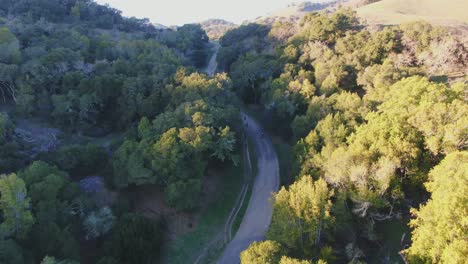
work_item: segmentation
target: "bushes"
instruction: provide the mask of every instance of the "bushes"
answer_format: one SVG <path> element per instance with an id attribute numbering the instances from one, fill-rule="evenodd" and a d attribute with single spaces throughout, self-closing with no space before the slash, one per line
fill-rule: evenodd
<path id="1" fill-rule="evenodd" d="M 95 173 L 101 172 L 107 165 L 108 159 L 108 155 L 104 147 L 92 144 L 89 144 L 84 146 L 78 145 L 71 145 L 65 146 L 59 149 L 48 157 L 52 163 L 56 164 L 59 168 L 66 171 L 72 175 L 77 176 L 82 176 L 89 175 Z"/>
<path id="2" fill-rule="evenodd" d="M 111 242 L 109 256 L 102 259 L 99 263 L 110 263 L 114 260 L 118 263 L 157 263 L 160 256 L 160 250 L 163 240 L 163 229 L 162 222 L 153 220 L 137 214 L 127 214 L 120 219 L 115 229 Z"/>
<path id="3" fill-rule="evenodd" d="M 266 263 L 271 264 L 277 263 L 279 262 L 284 251 L 279 243 L 269 240 L 261 242 L 255 242 L 251 244 L 249 248 L 242 252 L 240 257 L 242 264 L 262 264 Z"/>
<path id="4" fill-rule="evenodd" d="M 25 263 L 24 260 L 22 248 L 13 240 L 9 239 L 10 240 L 0 240 L 0 263 L 9 264 L 21 264 Z"/>

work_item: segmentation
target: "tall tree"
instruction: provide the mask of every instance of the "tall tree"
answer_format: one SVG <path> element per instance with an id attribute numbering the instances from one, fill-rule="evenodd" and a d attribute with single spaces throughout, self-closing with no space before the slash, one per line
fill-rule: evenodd
<path id="1" fill-rule="evenodd" d="M 324 231 L 330 224 L 333 219 L 330 213 L 332 204 L 330 199 L 333 193 L 332 191 L 328 189 L 327 184 L 322 178 L 314 182 L 311 176 L 303 176 L 301 179 L 292 184 L 288 191 L 284 187 L 273 197 L 274 205 L 274 209 L 272 223 L 266 237 L 279 242 L 291 248 L 301 249 L 302 252 L 307 255 L 313 253 L 309 251 L 315 246 L 318 246 Z"/>
<path id="2" fill-rule="evenodd" d="M 466 263 L 466 259 L 468 255 L 468 181 L 468 152 L 464 151 L 462 152 L 454 152 L 448 155 L 440 164 L 433 168 L 429 174 L 429 180 L 425 185 L 427 189 L 431 194 L 431 198 L 426 204 L 421 206 L 419 210 L 413 209 L 412 213 L 416 218 L 410 221 L 410 226 L 415 229 L 412 232 L 412 246 L 403 252 L 411 263 Z"/>
<path id="3" fill-rule="evenodd" d="M 274 264 L 278 263 L 283 253 L 283 249 L 282 249 L 280 244 L 274 241 L 267 240 L 260 242 L 255 242 L 250 245 L 249 248 L 243 251 L 240 256 L 241 260 L 241 264 Z"/>
<path id="4" fill-rule="evenodd" d="M 12 174 L 8 175 L 0 175 L 0 192 L 1 196 L 0 201 L 0 209 L 1 209 L 4 221 L 0 225 L 0 234 L 6 234 L 6 236 L 13 236 L 17 238 L 25 238 L 34 223 L 34 218 L 31 212 L 31 207 L 30 200 L 27 196 L 27 193 L 24 181 L 16 176 L 16 174 Z"/>

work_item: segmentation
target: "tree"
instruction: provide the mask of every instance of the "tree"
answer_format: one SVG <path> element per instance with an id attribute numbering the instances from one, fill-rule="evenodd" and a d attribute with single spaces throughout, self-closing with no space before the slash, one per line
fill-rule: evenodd
<path id="1" fill-rule="evenodd" d="M 7 27 L 0 27 L 0 63 L 11 64 L 15 64 L 20 62 L 21 55 L 20 50 L 19 42 L 17 38 L 11 32 Z"/>
<path id="2" fill-rule="evenodd" d="M 7 114 L 4 113 L 0 113 L 0 145 L 4 144 L 8 140 L 10 140 L 13 133 L 14 127 L 13 123 L 12 123 Z"/>
<path id="3" fill-rule="evenodd" d="M 288 191 L 283 187 L 273 198 L 274 208 L 271 226 L 267 234 L 267 238 L 281 243 L 292 249 L 299 249 L 304 254 L 309 255 L 312 248 L 319 245 L 324 232 L 330 225 L 333 219 L 330 213 L 332 204 L 330 199 L 333 193 L 327 186 L 326 182 L 322 179 L 315 181 L 309 176 L 304 176 L 290 186 Z"/>
<path id="4" fill-rule="evenodd" d="M 166 199 L 169 205 L 176 208 L 184 210 L 188 209 L 192 209 L 196 207 L 199 203 L 199 199 L 202 188 L 202 183 L 200 179 L 189 179 L 187 180 L 179 180 L 172 182 L 170 182 L 165 191 Z"/>
<path id="5" fill-rule="evenodd" d="M 283 253 L 283 249 L 282 249 L 280 244 L 274 241 L 267 240 L 262 242 L 253 242 L 247 249 L 242 252 L 240 256 L 241 264 L 274 264 L 278 263 Z"/>
<path id="6" fill-rule="evenodd" d="M 355 12 L 350 9 L 342 9 L 329 15 L 316 12 L 312 12 L 303 17 L 300 23 L 301 29 L 299 33 L 295 38 L 300 40 L 311 41 L 323 41 L 329 43 L 334 43 L 336 39 L 344 35 L 346 31 L 351 29 L 359 23 Z"/>
<path id="7" fill-rule="evenodd" d="M 212 155 L 221 161 L 225 161 L 226 159 L 230 159 L 235 163 L 237 162 L 233 154 L 232 153 L 234 150 L 236 142 L 235 133 L 231 131 L 229 127 L 225 127 L 220 131 L 218 133 L 219 138 L 213 145 L 214 150 Z"/>
<path id="8" fill-rule="evenodd" d="M 64 196 L 71 196 L 73 193 L 66 193 L 68 185 L 70 182 L 67 174 L 56 167 L 48 164 L 42 161 L 35 161 L 28 167 L 18 173 L 21 179 L 23 179 L 29 190 L 33 206 L 41 202 L 54 201 L 63 197 Z"/>
<path id="9" fill-rule="evenodd" d="M 20 63 L 21 58 L 20 45 L 18 39 L 10 31 L 7 27 L 0 27 L 0 95 L 1 95 L 0 99 L 4 101 L 11 98 L 15 101 L 17 100 L 15 82 L 18 72 L 18 65 L 15 64 Z"/>
<path id="10" fill-rule="evenodd" d="M 468 199 L 466 195 L 468 192 L 468 152 L 463 151 L 461 152 L 454 152 L 446 156 L 444 160 L 430 171 L 429 176 L 429 180 L 425 185 L 427 189 L 431 194 L 431 198 L 425 205 L 421 205 L 419 209 L 412 209 L 412 213 L 415 218 L 411 220 L 409 225 L 413 228 L 411 239 L 412 243 L 409 249 L 402 251 L 411 263 L 464 263 L 468 254 L 468 243 L 466 239 L 468 232 Z"/>
<path id="11" fill-rule="evenodd" d="M 86 239 L 94 239 L 106 234 L 111 230 L 114 225 L 115 221 L 115 217 L 111 209 L 107 206 L 95 211 L 91 212 L 83 221 L 83 225 L 86 231 Z"/>
<path id="12" fill-rule="evenodd" d="M 436 41 L 442 38 L 447 35 L 447 31 L 441 27 L 433 27 L 430 23 L 421 20 L 421 21 L 410 22 L 400 25 L 400 28 L 403 32 L 403 40 L 405 45 L 409 46 L 409 48 L 414 50 L 420 52 L 429 47 L 432 41 Z"/>
<path id="13" fill-rule="evenodd" d="M 300 260 L 292 258 L 285 256 L 283 256 L 280 261 L 279 264 L 312 264 L 312 262 L 307 260 Z M 321 263 L 323 262 L 319 262 L 317 263 Z"/>
<path id="14" fill-rule="evenodd" d="M 160 221 L 150 219 L 140 215 L 134 214 L 128 214 L 119 219 L 111 240 L 111 251 L 108 253 L 121 263 L 156 263 L 160 255 L 160 250 L 163 240 L 163 233 Z"/>
<path id="15" fill-rule="evenodd" d="M 137 142 L 127 140 L 118 148 L 113 157 L 114 183 L 118 188 L 122 188 L 126 187 L 130 184 L 134 184 L 138 185 L 148 183 L 155 183 L 157 179 L 150 169 L 145 166 L 145 160 L 143 156 L 142 152 Z"/>
<path id="16" fill-rule="evenodd" d="M 87 210 L 86 198 L 82 197 L 78 186 L 70 181 L 67 174 L 56 167 L 41 161 L 35 161 L 29 166 L 18 173 L 19 177 L 24 180 L 28 189 L 31 198 L 32 208 L 36 221 L 32 228 L 31 234 L 29 240 L 35 245 L 32 249 L 32 253 L 36 259 L 40 259 L 47 255 L 55 256 L 60 258 L 79 259 L 79 244 L 73 235 L 74 228 L 78 228 L 75 224 L 80 222 L 78 218 Z"/>
<path id="17" fill-rule="evenodd" d="M 287 43 L 288 39 L 296 33 L 297 29 L 295 25 L 293 23 L 289 22 L 283 22 L 278 20 L 273 24 L 271 29 L 268 35 L 269 39 L 275 43 L 281 45 L 285 45 L 283 44 Z"/>
<path id="18" fill-rule="evenodd" d="M 382 103 L 385 99 L 390 86 L 399 80 L 409 75 L 408 69 L 400 68 L 396 67 L 394 60 L 388 57 L 382 64 L 375 64 L 366 68 L 358 74 L 357 82 L 366 90 L 366 95 L 365 93 L 364 100 L 373 103 Z"/>
<path id="19" fill-rule="evenodd" d="M 64 146 L 60 148 L 55 152 L 50 155 L 51 162 L 55 164 L 61 169 L 69 173 L 74 176 L 78 176 L 89 175 L 100 171 L 107 166 L 107 159 L 108 155 L 104 147 L 92 144 L 88 144 L 86 145 L 70 145 Z"/>
<path id="20" fill-rule="evenodd" d="M 0 225 L 0 234 L 2 233 L 8 236 L 13 236 L 20 239 L 25 239 L 35 221 L 31 209 L 30 199 L 27 196 L 26 187 L 24 181 L 16 176 L 16 174 L 12 174 L 8 175 L 0 175 L 0 192 L 1 196 L 0 201 L 0 207 L 4 220 Z"/>
<path id="21" fill-rule="evenodd" d="M 79 264 L 79 262 L 71 260 L 57 260 L 56 258 L 48 256 L 47 256 L 42 260 L 41 264 Z"/>
<path id="22" fill-rule="evenodd" d="M 248 53 L 247 55 L 240 57 L 236 62 L 232 64 L 231 75 L 236 91 L 244 101 L 254 103 L 259 103 L 261 98 L 267 90 L 268 86 L 271 81 L 272 76 L 278 69 L 277 63 L 273 59 L 266 56 L 254 56 Z"/>
<path id="23" fill-rule="evenodd" d="M 23 255 L 23 249 L 12 239 L 4 240 L 0 239 L 0 262 L 6 264 L 24 264 L 25 262 Z"/>

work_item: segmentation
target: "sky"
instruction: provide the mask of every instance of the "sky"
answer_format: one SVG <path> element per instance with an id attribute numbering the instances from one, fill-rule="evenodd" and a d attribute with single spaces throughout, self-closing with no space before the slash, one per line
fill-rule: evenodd
<path id="1" fill-rule="evenodd" d="M 133 16 L 139 18 L 149 18 L 152 23 L 159 23 L 167 26 L 174 25 L 182 25 L 188 23 L 200 22 L 207 19 L 214 18 L 221 18 L 239 24 L 246 20 L 250 20 L 287 6 L 292 3 L 305 1 L 291 0 L 95 0 L 101 4 L 108 4 L 112 7 L 121 10 L 124 16 Z"/>

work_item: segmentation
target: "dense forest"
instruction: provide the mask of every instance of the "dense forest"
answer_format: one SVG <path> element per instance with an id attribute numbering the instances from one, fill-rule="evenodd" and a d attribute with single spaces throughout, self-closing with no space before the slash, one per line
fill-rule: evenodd
<path id="1" fill-rule="evenodd" d="M 242 166 L 244 140 L 240 110 L 256 112 L 259 121 L 275 139 L 290 147 L 280 157 L 282 189 L 272 195 L 273 216 L 265 241 L 252 243 L 240 256 L 242 264 L 374 263 L 464 263 L 468 257 L 468 103 L 468 43 L 460 32 L 421 21 L 392 26 L 366 26 L 350 8 L 331 12 L 310 12 L 299 21 L 278 21 L 272 24 L 246 23 L 238 27 L 221 20 L 170 28 L 156 28 L 147 19 L 127 18 L 118 10 L 86 0 L 2 0 L 0 6 L 0 263 L 12 264 L 33 263 L 167 263 L 168 216 L 163 213 L 150 217 L 137 209 L 136 199 L 145 187 L 150 186 L 162 195 L 165 206 L 177 212 L 204 214 L 208 171 L 223 171 Z M 210 38 L 219 39 L 218 73 L 211 77 L 202 72 L 211 56 L 209 38 L 203 27 L 210 31 Z M 94 188 L 105 188 L 116 196 L 96 197 Z M 394 230 L 403 230 L 404 236 L 392 237 Z"/>
<path id="2" fill-rule="evenodd" d="M 158 261 L 160 254 L 158 250 L 165 238 L 163 220 L 151 219 L 135 213 L 128 198 L 124 194 L 137 186 L 155 184 L 161 186 L 169 206 L 182 210 L 195 209 L 199 204 L 203 177 L 208 166 L 221 166 L 238 162 L 236 134 L 234 128 L 238 119 L 234 105 L 231 80 L 223 73 L 210 78 L 197 72 L 197 68 L 206 66 L 208 37 L 199 25 L 185 25 L 173 30 L 157 30 L 146 20 L 121 17 L 120 11 L 85 0 L 70 1 L 52 0 L 41 1 L 17 0 L 0 3 L 0 98 L 3 111 L 0 115 L 0 173 L 4 174 L 0 179 L 0 263 L 77 263 L 84 261 L 95 263 L 152 263 Z M 78 184 L 82 176 L 105 175 L 105 184 L 123 194 L 113 205 L 103 205 L 88 195 L 87 190 Z M 46 133 L 50 140 L 40 141 L 37 136 L 26 133 L 19 120 L 32 117 L 47 121 L 76 138 L 55 138 L 56 134 Z M 84 143 L 75 137 L 98 137 L 110 133 L 123 134 L 110 144 Z"/>
<path id="3" fill-rule="evenodd" d="M 264 242 L 256 242 L 241 254 L 242 263 L 393 263 L 404 259 L 409 263 L 463 263 L 468 255 L 466 216 L 468 113 L 466 80 L 449 78 L 453 73 L 467 71 L 468 47 L 460 36 L 447 29 L 430 25 L 423 21 L 379 28 L 366 27 L 361 24 L 353 11 L 344 9 L 331 14 L 309 13 L 298 24 L 279 22 L 270 27 L 257 24 L 244 25 L 226 33 L 220 41 L 222 46 L 219 55 L 219 65 L 230 72 L 236 94 L 247 104 L 260 104 L 264 110 L 264 118 L 271 131 L 293 145 L 291 153 L 295 157 L 291 167 L 292 182 L 287 179 L 280 191 L 272 197 L 274 209 L 272 222 Z M 392 229 L 391 223 L 396 221 L 405 224 L 410 216 L 411 237 L 395 238 L 404 250 L 396 257 L 380 253 L 386 246 L 385 229 Z"/>

